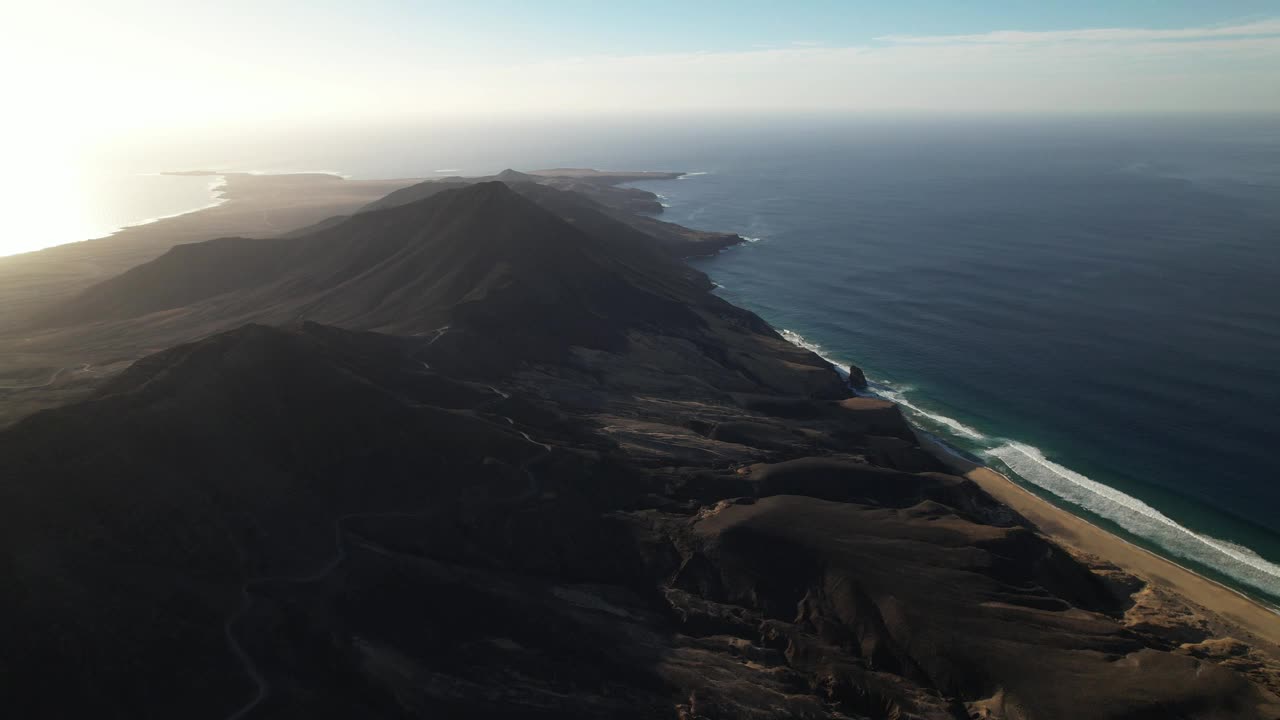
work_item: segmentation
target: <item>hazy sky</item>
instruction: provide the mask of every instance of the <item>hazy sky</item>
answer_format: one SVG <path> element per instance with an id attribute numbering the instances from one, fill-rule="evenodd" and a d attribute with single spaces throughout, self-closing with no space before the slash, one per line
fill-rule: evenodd
<path id="1" fill-rule="evenodd" d="M 408 128 L 526 126 L 541 118 L 581 124 L 620 115 L 643 124 L 647 116 L 917 112 L 933 114 L 1239 112 L 1280 112 L 1280 0 L 925 1 L 582 0 L 0 0 L 0 48 L 5 112 L 0 114 L 0 195 L 9 201 L 8 234 L 0 239 L 0 254 L 73 240 L 114 227 L 122 203 L 102 188 L 124 191 L 111 178 L 120 172 L 151 172 L 203 162 L 222 167 L 260 167 L 255 147 L 305 143 L 295 138 L 348 136 L 374 140 Z"/>
<path id="2" fill-rule="evenodd" d="M 647 0 L 640 2 L 493 0 L 406 1 L 248 0 L 137 2 L 126 0 L 7 0 L 0 55 L 13 79 L 7 92 L 28 100 L 34 124 L 91 125 L 92 132 L 235 123 L 321 123 L 502 113 L 777 111 L 1081 112 L 1280 111 L 1280 2 L 1121 0 L 1046 4 L 1038 2 L 924 2 Z"/>

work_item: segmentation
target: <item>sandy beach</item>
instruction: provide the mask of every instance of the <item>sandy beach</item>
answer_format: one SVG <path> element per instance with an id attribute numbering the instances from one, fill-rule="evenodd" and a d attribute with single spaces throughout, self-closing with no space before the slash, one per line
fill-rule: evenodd
<path id="1" fill-rule="evenodd" d="M 1153 585 L 1170 591 L 1194 605 L 1215 615 L 1226 625 L 1233 626 L 1231 636 L 1254 645 L 1268 646 L 1273 655 L 1280 650 L 1280 614 L 1238 592 L 1129 542 L 1039 497 L 995 470 L 959 457 L 925 434 L 919 432 L 922 444 L 953 471 L 976 483 L 996 499 L 1013 509 L 1037 527 L 1042 533 L 1076 553 L 1101 559 Z"/>

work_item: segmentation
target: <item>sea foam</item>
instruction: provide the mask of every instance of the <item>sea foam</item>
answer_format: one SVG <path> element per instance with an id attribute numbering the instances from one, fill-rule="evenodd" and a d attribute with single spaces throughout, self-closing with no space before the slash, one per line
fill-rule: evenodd
<path id="1" fill-rule="evenodd" d="M 955 435 L 976 441 L 988 441 L 989 437 L 976 429 L 953 418 L 927 410 L 909 400 L 904 393 L 910 388 L 895 388 L 885 383 L 870 383 L 870 389 L 876 394 L 894 402 L 931 421 L 946 428 Z"/>
<path id="2" fill-rule="evenodd" d="M 872 394 L 888 399 L 908 409 L 917 415 L 944 427 L 956 435 L 977 441 L 989 441 L 988 436 L 973 428 L 955 419 L 927 410 L 909 400 L 905 394 L 910 388 L 899 388 L 882 381 L 871 381 L 868 388 Z M 832 365 L 843 378 L 848 379 L 848 369 L 851 363 L 828 355 L 822 346 L 807 339 L 800 334 L 788 329 L 781 329 L 780 334 L 791 343 L 811 351 Z"/>
<path id="3" fill-rule="evenodd" d="M 883 381 L 872 380 L 869 384 L 871 394 L 893 401 L 916 415 L 944 428 L 953 435 L 986 447 L 979 452 L 988 457 L 998 459 L 1021 479 L 1089 512 L 1113 522 L 1128 532 L 1155 544 L 1169 554 L 1215 569 L 1236 581 L 1262 591 L 1274 597 L 1280 597 L 1280 567 L 1250 549 L 1229 541 L 1197 533 L 1175 521 L 1139 499 L 1091 479 L 1049 459 L 1036 447 L 1008 439 L 994 438 L 956 419 L 926 409 L 907 398 L 910 387 L 898 387 Z M 791 343 L 814 352 L 832 365 L 846 379 L 848 362 L 826 355 L 823 347 L 788 329 L 781 329 L 780 334 Z"/>
<path id="4" fill-rule="evenodd" d="M 792 344 L 812 352 L 830 364 L 843 379 L 848 380 L 849 374 L 848 370 L 850 363 L 827 355 L 822 346 L 807 340 L 804 336 L 791 330 L 783 328 L 779 330 L 779 334 Z"/>
<path id="5" fill-rule="evenodd" d="M 1085 476 L 1050 460 L 1036 447 L 1013 441 L 1007 441 L 984 453 L 1000 460 L 1023 479 L 1099 516 L 1114 522 L 1127 531 L 1152 542 L 1174 555 L 1214 568 L 1240 582 L 1280 598 L 1280 566 L 1239 545 L 1192 531 L 1140 500 Z"/>

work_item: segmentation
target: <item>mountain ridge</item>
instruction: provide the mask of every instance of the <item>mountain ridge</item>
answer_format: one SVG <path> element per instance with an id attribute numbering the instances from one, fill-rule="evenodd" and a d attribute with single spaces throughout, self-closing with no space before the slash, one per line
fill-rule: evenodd
<path id="1" fill-rule="evenodd" d="M 857 396 L 824 360 L 785 341 L 757 316 L 717 298 L 707 278 L 676 260 L 664 242 L 587 195 L 519 179 L 464 184 L 271 240 L 221 239 L 181 248 L 95 287 L 63 309 L 62 338 L 109 336 L 119 349 L 182 339 L 102 381 L 88 399 L 29 415 L 0 434 L 0 626 L 0 700 L 28 717 L 393 718 L 412 717 L 627 718 L 1008 718 L 1280 717 L 1280 673 L 1265 663 L 1239 671 L 1254 648 L 1182 644 L 1222 639 L 1177 613 L 1155 625 L 1139 611 L 1149 584 L 1068 553 L 970 480 L 946 473 L 891 402 Z"/>
<path id="2" fill-rule="evenodd" d="M 583 278 L 594 272 L 605 275 L 616 258 L 591 255 L 587 240 L 563 241 L 577 231 L 497 181 L 448 189 L 438 196 L 354 216 L 307 236 L 260 240 L 226 238 L 176 247 L 157 259 L 95 286 L 53 313 L 51 321 L 72 324 L 134 317 L 216 298 L 229 292 L 270 291 L 256 301 L 265 306 L 295 305 L 300 316 L 322 316 L 334 297 L 362 296 L 360 306 L 335 311 L 348 315 L 340 320 L 378 326 L 380 316 L 411 316 L 414 312 L 398 306 L 380 313 L 380 306 L 411 293 L 419 307 L 459 305 L 482 297 L 494 272 L 515 272 L 532 293 L 551 291 L 542 279 L 556 276 L 539 265 L 549 262 L 598 263 L 596 268 L 577 268 L 566 277 Z M 360 320 L 360 314 L 372 314 L 374 319 Z M 441 259 L 420 256 L 424 253 L 438 254 Z"/>

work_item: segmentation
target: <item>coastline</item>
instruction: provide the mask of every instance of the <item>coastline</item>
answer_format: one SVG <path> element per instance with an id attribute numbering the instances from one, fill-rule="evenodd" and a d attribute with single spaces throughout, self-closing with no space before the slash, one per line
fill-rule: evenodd
<path id="1" fill-rule="evenodd" d="M 1132 263 L 1099 259 L 1118 239 L 1139 237 L 1136 228 L 1161 226 L 1161 215 L 1117 209 L 1112 239 L 1077 205 L 1048 191 L 1061 177 L 1028 170 L 1044 188 L 1028 186 L 1025 201 L 1046 215 L 1014 212 L 995 221 L 930 192 L 973 193 L 972 200 L 1001 205 L 1003 181 L 968 186 L 954 178 L 943 179 L 926 163 L 901 173 L 902 188 L 884 186 L 876 172 L 846 177 L 838 166 L 795 173 L 784 190 L 776 180 L 795 167 L 790 157 L 723 160 L 723 173 L 682 183 L 637 185 L 670 196 L 669 219 L 696 228 L 730 229 L 766 239 L 695 265 L 723 287 L 722 298 L 758 312 L 777 328 L 791 328 L 825 347 L 832 359 L 866 361 L 874 392 L 903 404 L 908 419 L 1053 503 L 1126 540 L 1270 607 L 1280 606 L 1280 536 L 1274 518 L 1273 459 L 1266 458 L 1267 404 L 1249 401 L 1269 388 L 1264 375 L 1237 375 L 1226 371 L 1257 364 L 1259 341 L 1238 320 L 1249 309 L 1230 292 L 1210 294 L 1198 309 L 1215 317 L 1200 327 L 1138 293 L 1132 297 L 1153 322 L 1137 323 L 1119 308 L 1130 285 L 1119 278 L 1154 278 L 1157 267 L 1171 273 L 1183 268 L 1170 244 L 1132 255 Z M 1189 222 L 1167 228 L 1184 242 L 1228 228 L 1246 237 L 1258 223 L 1250 199 L 1230 222 L 1207 216 L 1215 201 L 1196 192 L 1184 209 Z M 1144 363 L 1149 349 L 1174 335 L 1189 341 L 1176 361 Z M 1081 198 L 1109 180 L 1081 167 Z M 1240 256 L 1269 257 L 1262 246 L 1241 241 Z M 1207 279 L 1187 266 L 1182 289 Z M 1148 177 L 1130 187 L 1144 197 L 1155 189 Z M 996 283 L 985 275 L 993 265 L 1002 268 Z M 1032 298 L 1025 307 L 1007 300 L 1020 295 Z M 961 214 L 975 224 L 948 224 Z M 899 397 L 879 393 L 878 383 Z"/>
<path id="2" fill-rule="evenodd" d="M 219 176 L 218 202 L 202 208 L 117 228 L 109 234 L 0 257 L 0 338 L 26 337 L 21 328 L 26 319 L 46 303 L 71 296 L 94 283 L 158 257 L 176 245 L 206 240 L 215 237 L 269 237 L 354 211 L 394 191 L 416 182 L 413 178 L 378 180 L 350 180 L 331 174 L 298 174 L 264 175 L 223 171 L 188 171 L 187 175 Z M 32 356 L 21 361 L 52 367 L 70 364 L 55 356 L 47 356 L 31 344 Z M 0 363 L 1 375 L 12 363 Z"/>
<path id="3" fill-rule="evenodd" d="M 908 419 L 921 446 L 952 472 L 974 482 L 995 499 L 1016 511 L 1050 539 L 1098 565 L 1110 564 L 1145 581 L 1171 591 L 1183 599 L 1243 630 L 1280 651 L 1280 606 L 1276 606 L 1199 572 L 1157 552 L 1141 546 L 1031 491 L 995 468 L 964 456 L 945 441 Z M 847 380 L 849 364 L 826 355 L 825 349 L 788 328 L 776 330 L 791 343 L 816 353 Z M 872 389 L 871 394 L 901 406 L 901 399 Z M 963 436 L 970 430 L 967 426 L 951 427 L 944 416 L 939 422 Z"/>
<path id="4" fill-rule="evenodd" d="M 210 202 L 202 206 L 164 215 L 150 217 L 121 225 L 106 235 L 113 236 L 131 228 L 135 228 L 161 221 L 184 216 L 218 207 L 230 201 L 228 194 L 228 184 L 226 174 L 216 173 L 209 173 L 208 176 L 216 178 L 208 184 L 207 189 L 211 196 Z M 170 172 L 162 172 L 158 175 L 165 176 L 192 177 L 194 173 Z"/>
<path id="5" fill-rule="evenodd" d="M 351 180 L 352 176 L 338 171 L 326 170 L 208 170 L 199 169 L 195 170 L 163 171 L 151 174 L 160 176 L 181 177 L 208 177 L 212 179 L 207 188 L 211 197 L 208 203 L 193 208 L 163 215 L 149 217 L 121 225 L 100 237 L 111 237 L 134 228 L 138 228 L 158 222 L 186 216 L 220 207 L 235 200 L 229 179 L 236 176 L 260 176 L 264 177 L 287 176 L 328 176 L 344 180 Z"/>
<path id="6" fill-rule="evenodd" d="M 1280 612 L 1238 591 L 1125 539 L 1036 495 L 993 468 L 961 457 L 939 440 L 922 431 L 916 433 L 921 445 L 953 472 L 972 481 L 998 501 L 1013 509 L 1053 541 L 1081 555 L 1099 559 L 1151 584 L 1172 591 L 1180 597 L 1244 631 L 1247 639 L 1280 647 Z"/>
<path id="7" fill-rule="evenodd" d="M 941 441 L 922 431 L 917 433 L 923 446 L 957 474 L 972 480 L 994 497 L 1028 519 L 1046 535 L 1063 545 L 1110 562 L 1135 575 L 1169 588 L 1191 601 L 1218 613 L 1273 645 L 1280 646 L 1280 611 L 1235 589 L 1184 566 L 1169 558 L 1135 544 L 1112 532 L 1033 493 L 993 468 L 959 457 Z M 252 184 L 298 180 L 310 191 L 312 183 L 327 185 L 336 180 L 349 185 L 360 185 L 336 174 L 316 172 L 258 174 L 253 172 L 190 170 L 162 174 L 217 177 L 210 189 L 217 193 L 217 200 L 208 206 L 143 221 L 117 229 L 112 236 L 131 230 L 140 230 L 159 221 L 183 218 L 183 223 L 199 212 L 221 207 L 220 213 L 250 198 L 237 196 L 230 179 Z M 248 227 L 238 230 L 256 233 L 278 230 L 279 226 L 257 207 L 245 209 L 263 213 Z M 822 354 L 819 347 L 805 342 L 802 336 L 781 328 L 781 334 L 795 344 Z M 705 173 L 665 173 L 678 179 Z M 403 180 L 368 181 L 369 184 L 401 184 Z M 825 357 L 839 372 L 844 370 L 840 363 Z M 278 191 L 273 187 L 269 196 L 275 202 Z M 574 172 L 566 170 L 546 170 L 537 173 Z"/>
<path id="8" fill-rule="evenodd" d="M 995 468 L 973 460 L 972 456 L 960 457 L 946 443 L 949 436 L 985 444 L 994 442 L 1003 447 L 1018 444 L 998 436 L 989 436 L 956 420 L 915 405 L 903 397 L 899 388 L 873 381 L 869 393 L 900 405 L 919 434 L 938 446 L 930 449 L 941 462 L 963 477 L 976 472 L 981 478 L 971 478 L 999 500 L 1021 511 L 1023 496 L 1034 499 L 1040 526 L 1062 528 L 1061 532 L 1044 532 L 1065 545 L 1114 563 L 1134 575 L 1154 580 L 1186 597 L 1189 601 L 1215 609 L 1222 606 L 1224 615 L 1235 614 L 1239 625 L 1259 629 L 1269 643 L 1280 649 L 1280 605 L 1263 589 L 1255 596 L 1251 582 L 1240 580 L 1208 559 L 1193 557 L 1187 566 L 1177 554 L 1170 554 L 1162 547 L 1149 548 L 1139 544 L 1146 537 L 1141 533 L 1126 527 L 1137 539 L 1136 543 L 1120 532 L 1095 524 L 1089 516 L 1075 511 L 1069 499 L 1037 482 L 1025 481 L 1054 495 L 1045 499 L 1026 487 Z M 847 378 L 848 361 L 831 356 L 825 347 L 792 330 L 778 326 L 777 331 L 793 344 L 815 352 Z M 1217 543 L 1227 542 L 1205 536 L 1155 512 L 1157 518 L 1207 546 L 1219 550 Z M 942 437 L 934 436 L 912 416 L 918 414 L 938 424 Z M 1061 520 L 1066 516 L 1083 526 L 1075 529 Z M 996 492 L 1006 486 L 1016 488 L 1017 494 Z M 1122 543 L 1124 550 L 1115 552 L 1107 544 Z M 1221 571 L 1227 579 L 1213 577 L 1213 570 Z M 1198 561 L 1210 570 L 1193 569 Z M 1204 590 L 1205 585 L 1213 587 L 1214 591 Z M 714 277 L 715 272 L 703 269 Z"/>
<path id="9" fill-rule="evenodd" d="M 614 241 L 634 234 L 578 199 L 556 212 L 531 198 L 561 197 L 531 184 L 481 181 L 439 192 L 429 184 L 398 196 L 426 196 L 282 236 L 245 264 L 241 242 L 216 241 L 152 262 L 55 309 L 49 327 L 68 328 L 59 346 L 81 362 L 87 349 L 117 357 L 155 345 L 97 400 L 69 405 L 4 437 L 36 500 L 9 508 L 19 532 L 14 537 L 73 567 L 88 567 L 79 604 L 45 615 L 38 591 L 17 596 L 15 607 L 31 609 L 8 652 L 36 680 L 70 664 L 68 700 L 140 696 L 129 683 L 156 682 L 181 705 L 208 694 L 243 715 L 269 693 L 281 705 L 324 691 L 332 672 L 390 658 L 394 675 L 372 674 L 356 688 L 389 687 L 388 706 L 405 692 L 451 688 L 444 709 L 495 695 L 514 707 L 560 710 L 564 674 L 600 663 L 572 638 L 621 659 L 583 706 L 560 714 L 614 715 L 606 701 L 635 705 L 636 691 L 612 678 L 641 679 L 666 715 L 674 698 L 690 697 L 690 715 L 725 714 L 729 700 L 759 716 L 796 702 L 794 717 L 898 714 L 925 717 L 1040 715 L 1055 718 L 1124 716 L 1280 717 L 1280 657 L 1269 622 L 1239 599 L 1237 607 L 1159 564 L 1120 556 L 1096 527 L 1091 532 L 1043 510 L 976 464 L 954 477 L 925 453 L 943 450 L 887 401 L 854 401 L 830 362 L 783 340 L 762 318 L 712 297 L 708 280 L 660 253 Z M 182 604 L 128 644 L 119 676 L 39 651 L 59 627 L 87 628 L 58 647 L 93 657 L 121 657 L 111 648 L 154 605 L 110 590 L 114 568 L 191 568 L 211 581 L 211 603 Z M 323 457 L 320 474 L 293 473 L 289 485 L 236 482 L 246 472 L 275 477 L 282 445 L 301 458 Z M 418 287 L 439 287 L 478 251 L 497 270 L 424 303 Z M 95 477 L 131 479 L 104 510 L 74 474 L 82 467 Z M 216 457 L 228 447 L 246 448 L 227 472 L 183 473 L 189 458 Z M 209 491 L 248 518 L 227 534 L 228 522 L 181 522 L 206 515 Z M 524 313 L 547 277 L 565 288 L 552 313 Z M 403 482 L 443 466 L 478 480 L 465 486 Z M 358 515 L 369 552 L 348 552 L 341 520 Z M 345 458 L 364 467 L 371 447 L 388 483 L 369 487 Z M 205 677 L 182 666 L 198 655 L 231 659 Z M 157 597 L 184 576 L 159 572 L 140 591 Z M 66 467 L 57 449 L 71 432 L 88 439 Z M 291 659 L 320 646 L 338 648 L 316 668 Z M 193 256 L 214 283 L 185 292 Z M 86 518 L 106 528 L 95 537 L 57 532 Z M 160 528 L 139 539 L 136 518 L 154 512 Z M 264 653 L 245 640 L 247 618 L 255 637 L 281 640 Z M 421 635 L 394 632 L 402 617 L 426 627 Z M 334 278 L 338 289 L 315 294 L 313 278 Z M 39 591 L 42 567 L 20 566 Z M 420 505 L 441 514 L 383 513 Z M 255 545 L 259 536 L 282 538 L 280 547 Z M 157 454 L 154 443 L 173 439 L 176 449 Z M 397 298 L 367 310 L 365 297 Z M 300 487 L 312 500 L 290 504 Z M 343 682 L 330 703 L 346 702 Z M 484 651 L 458 658 L 458 646 Z"/>

